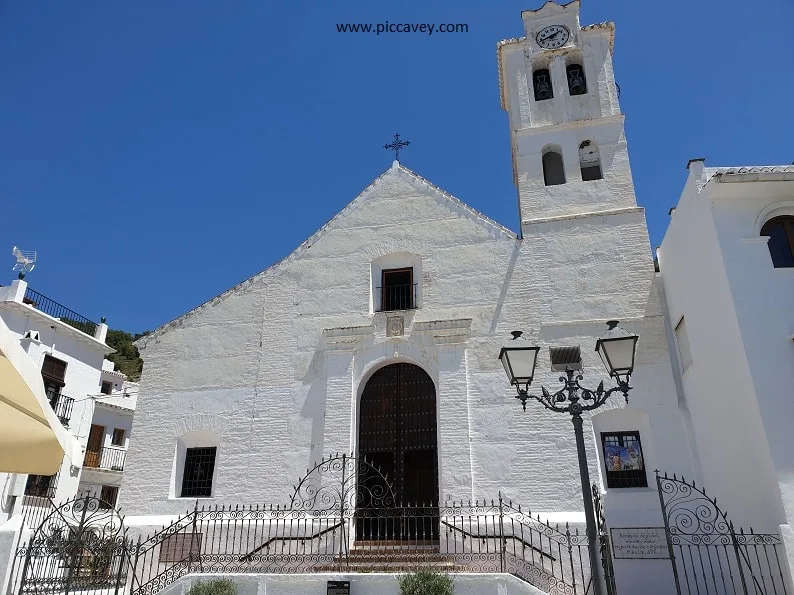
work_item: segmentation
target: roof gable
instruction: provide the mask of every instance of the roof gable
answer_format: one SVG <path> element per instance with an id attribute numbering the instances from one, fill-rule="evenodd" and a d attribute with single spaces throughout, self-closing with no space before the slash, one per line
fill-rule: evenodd
<path id="1" fill-rule="evenodd" d="M 246 290 L 256 283 L 278 274 L 285 267 L 299 258 L 313 245 L 325 236 L 339 222 L 349 213 L 357 208 L 382 186 L 387 181 L 396 177 L 408 182 L 412 185 L 425 188 L 441 202 L 446 204 L 452 209 L 478 225 L 488 228 L 490 233 L 504 236 L 506 240 L 514 241 L 517 236 L 514 232 L 461 201 L 413 171 L 394 161 L 392 166 L 375 179 L 355 198 L 287 256 L 260 272 L 194 308 L 177 318 L 161 326 L 134 343 L 143 349 L 148 342 L 161 336 L 170 329 L 179 326 L 182 321 L 208 307 L 216 305 L 235 293 Z"/>

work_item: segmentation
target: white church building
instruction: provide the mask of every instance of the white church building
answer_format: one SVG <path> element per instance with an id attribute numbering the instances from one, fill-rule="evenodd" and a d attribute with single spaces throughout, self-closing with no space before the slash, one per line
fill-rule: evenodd
<path id="1" fill-rule="evenodd" d="M 594 388 L 608 378 L 594 348 L 610 319 L 640 337 L 628 406 L 619 394 L 584 422 L 590 476 L 598 485 L 611 527 L 659 527 L 663 525 L 653 469 L 694 476 L 693 442 L 674 377 L 658 277 L 655 271 L 643 209 L 637 206 L 612 61 L 615 28 L 611 22 L 580 27 L 578 1 L 522 13 L 527 37 L 499 42 L 498 57 L 502 104 L 509 118 L 521 229 L 509 230 L 473 209 L 397 161 L 287 258 L 137 341 L 146 363 L 121 494 L 127 514 L 141 524 L 177 516 L 198 505 L 287 504 L 298 480 L 321 459 L 333 453 L 348 453 L 374 461 L 393 484 L 397 501 L 430 503 L 505 498 L 554 523 L 583 527 L 584 517 L 577 453 L 569 415 L 550 412 L 531 400 L 523 414 L 497 356 L 515 329 L 524 331 L 523 339 L 541 347 L 535 385 L 559 389 L 559 372 L 550 371 L 549 347 L 581 347 L 583 384 Z M 615 571 L 626 592 L 664 593 L 657 585 L 671 582 L 670 560 L 615 560 Z M 635 456 L 635 469 L 623 471 L 604 458 L 611 444 L 629 449 Z"/>

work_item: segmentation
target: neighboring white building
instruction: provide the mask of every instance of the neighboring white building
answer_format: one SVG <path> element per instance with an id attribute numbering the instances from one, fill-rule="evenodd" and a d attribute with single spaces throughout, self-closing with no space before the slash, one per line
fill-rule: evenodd
<path id="1" fill-rule="evenodd" d="M 131 427 L 136 397 L 137 385 L 124 382 L 124 375 L 113 371 L 113 363 L 103 358 L 114 351 L 105 343 L 108 328 L 104 321 L 98 324 L 33 290 L 22 280 L 16 280 L 9 286 L 0 288 L 0 316 L 11 331 L 17 335 L 22 346 L 40 368 L 50 404 L 60 421 L 79 442 L 85 455 L 80 461 L 65 460 L 59 472 L 52 476 L 0 474 L 0 484 L 3 490 L 0 502 L 0 524 L 22 511 L 29 523 L 37 523 L 52 502 L 59 503 L 74 497 L 84 487 L 96 488 L 99 495 L 115 496 L 115 489 L 102 490 L 102 486 L 118 486 Z M 107 427 L 107 435 L 97 429 Z"/>
<path id="2" fill-rule="evenodd" d="M 374 459 L 394 479 L 400 500 L 453 501 L 504 496 L 551 520 L 582 523 L 583 507 L 573 428 L 568 415 L 551 413 L 533 401 L 523 414 L 497 357 L 515 328 L 543 348 L 535 386 L 559 387 L 559 373 L 549 372 L 549 346 L 582 346 L 585 383 L 595 388 L 606 375 L 593 347 L 612 318 L 640 336 L 630 404 L 617 396 L 584 422 L 591 475 L 604 494 L 611 527 L 658 527 L 662 520 L 652 470 L 669 469 L 692 477 L 694 466 L 685 416 L 681 414 L 643 209 L 636 205 L 621 110 L 612 69 L 613 24 L 580 27 L 578 1 L 562 6 L 550 2 L 523 15 L 527 37 L 500 42 L 498 51 L 502 104 L 508 113 L 521 228 L 510 231 L 396 162 L 287 258 L 138 341 L 146 365 L 121 495 L 128 515 L 179 515 L 199 501 L 210 504 L 286 504 L 298 478 L 327 453 L 352 452 Z M 621 592 L 667 593 L 671 572 L 668 560 L 616 561 Z M 624 483 L 606 474 L 602 447 L 614 439 L 641 448 L 642 470 Z M 392 418 L 411 426 L 413 438 L 391 436 L 389 446 L 378 442 L 379 422 Z M 410 396 L 420 414 L 411 420 L 401 412 L 378 413 L 377 404 Z M 163 517 L 136 518 L 135 523 L 158 525 Z"/>
<path id="3" fill-rule="evenodd" d="M 118 494 L 121 483 L 132 426 L 138 392 L 138 382 L 127 382 L 125 374 L 114 370 L 114 363 L 104 359 L 100 380 L 100 394 L 96 396 L 93 416 L 85 453 L 83 470 L 80 479 L 79 489 L 81 493 L 87 493 L 95 495 L 108 504 L 115 506 L 119 505 Z"/>
<path id="4" fill-rule="evenodd" d="M 702 159 L 690 160 L 687 180 L 658 253 L 670 326 L 678 354 L 677 369 L 694 430 L 703 482 L 718 499 L 737 525 L 751 526 L 758 532 L 776 532 L 779 525 L 787 542 L 790 561 L 794 562 L 794 433 L 791 426 L 794 419 L 794 177 L 794 166 L 706 168 Z"/>

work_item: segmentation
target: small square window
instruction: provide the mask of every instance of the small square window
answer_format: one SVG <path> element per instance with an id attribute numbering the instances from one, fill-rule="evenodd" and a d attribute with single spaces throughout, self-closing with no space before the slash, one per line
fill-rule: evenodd
<path id="1" fill-rule="evenodd" d="M 639 433 L 635 431 L 601 433 L 602 446 L 606 472 L 606 482 L 608 488 L 618 488 L 647 487 L 647 480 Z"/>
<path id="2" fill-rule="evenodd" d="M 116 507 L 119 488 L 116 486 L 103 485 L 101 490 L 99 507 L 103 509 L 111 509 Z"/>
<path id="3" fill-rule="evenodd" d="M 110 395 L 112 392 L 113 386 L 112 382 L 108 381 L 103 381 L 101 385 L 101 393 L 103 394 Z"/>
<path id="4" fill-rule="evenodd" d="M 216 447 L 202 447 L 198 448 L 186 448 L 184 469 L 181 492 L 181 497 L 211 497 L 213 476 L 216 456 Z"/>
<path id="5" fill-rule="evenodd" d="M 111 443 L 114 446 L 124 446 L 125 430 L 116 427 L 113 431 Z"/>
<path id="6" fill-rule="evenodd" d="M 401 269 L 382 270 L 382 283 L 380 289 L 380 311 L 389 311 L 415 309 L 416 305 L 416 286 L 413 280 L 413 268 L 405 268 Z"/>

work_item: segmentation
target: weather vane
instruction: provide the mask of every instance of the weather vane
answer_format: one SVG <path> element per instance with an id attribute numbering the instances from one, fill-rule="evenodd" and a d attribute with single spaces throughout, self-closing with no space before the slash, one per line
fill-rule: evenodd
<path id="1" fill-rule="evenodd" d="M 395 133 L 393 142 L 389 144 L 384 145 L 384 148 L 388 150 L 393 150 L 395 153 L 395 160 L 399 162 L 399 153 L 400 149 L 409 145 L 411 141 L 404 140 L 400 140 L 399 133 Z"/>

